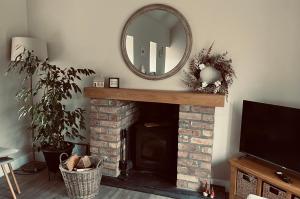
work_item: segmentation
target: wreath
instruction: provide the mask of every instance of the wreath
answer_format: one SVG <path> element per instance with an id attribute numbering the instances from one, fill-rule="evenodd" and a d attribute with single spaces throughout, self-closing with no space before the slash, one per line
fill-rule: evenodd
<path id="1" fill-rule="evenodd" d="M 210 93 L 228 95 L 228 90 L 230 86 L 231 86 L 233 82 L 233 78 L 235 77 L 235 73 L 232 67 L 232 60 L 227 57 L 227 52 L 221 54 L 217 53 L 212 54 L 213 42 L 208 49 L 202 49 L 199 54 L 194 57 L 190 62 L 188 71 L 184 71 L 184 83 L 189 87 L 193 88 L 193 90 L 198 92 L 205 93 Z M 204 77 L 205 73 L 211 77 Z"/>

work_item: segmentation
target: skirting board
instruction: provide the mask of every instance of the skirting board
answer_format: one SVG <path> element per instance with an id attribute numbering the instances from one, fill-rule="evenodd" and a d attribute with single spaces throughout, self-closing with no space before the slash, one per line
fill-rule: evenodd
<path id="1" fill-rule="evenodd" d="M 24 153 L 16 157 L 14 157 L 14 161 L 11 163 L 14 170 L 19 168 L 23 165 L 29 162 L 31 158 L 32 153 L 31 155 L 31 153 L 24 154 Z M 0 170 L 0 177 L 4 176 L 3 175 L 3 172 L 1 168 Z M 7 167 L 6 169 L 7 173 L 9 171 Z"/>
<path id="2" fill-rule="evenodd" d="M 229 192 L 230 186 L 230 181 L 228 180 L 214 179 L 212 179 L 212 184 L 213 184 L 225 187 L 226 192 Z"/>

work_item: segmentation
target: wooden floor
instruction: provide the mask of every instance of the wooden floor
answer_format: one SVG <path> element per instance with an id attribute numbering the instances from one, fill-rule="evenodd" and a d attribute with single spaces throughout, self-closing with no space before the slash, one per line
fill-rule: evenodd
<path id="1" fill-rule="evenodd" d="M 22 199 L 66 199 L 68 198 L 65 187 L 63 182 L 59 179 L 48 181 L 47 171 L 45 170 L 37 174 L 31 175 L 16 175 L 22 194 L 16 197 Z M 133 191 L 117 188 L 106 186 L 102 186 L 100 193 L 96 197 L 96 199 L 156 199 L 169 199 L 166 197 L 158 196 L 150 194 Z M 0 199 L 6 199 L 12 198 L 8 188 L 5 178 L 1 177 L 0 180 Z"/>

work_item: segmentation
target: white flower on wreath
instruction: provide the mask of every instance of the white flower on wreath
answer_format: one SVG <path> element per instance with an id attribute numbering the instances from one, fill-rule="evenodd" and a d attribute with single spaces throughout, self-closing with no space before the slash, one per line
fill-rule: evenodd
<path id="1" fill-rule="evenodd" d="M 228 75 L 226 75 L 225 78 L 226 81 L 230 80 L 230 76 Z"/>
<path id="2" fill-rule="evenodd" d="M 206 67 L 205 64 L 200 64 L 199 66 L 200 70 L 202 70 Z"/>
<path id="3" fill-rule="evenodd" d="M 206 82 L 202 82 L 202 88 L 204 88 L 208 86 L 208 83 Z"/>
<path id="4" fill-rule="evenodd" d="M 216 87 L 214 90 L 214 94 L 218 93 L 220 89 L 220 87 Z"/>
<path id="5" fill-rule="evenodd" d="M 221 81 L 219 80 L 214 83 L 216 87 L 222 86 L 221 85 Z"/>

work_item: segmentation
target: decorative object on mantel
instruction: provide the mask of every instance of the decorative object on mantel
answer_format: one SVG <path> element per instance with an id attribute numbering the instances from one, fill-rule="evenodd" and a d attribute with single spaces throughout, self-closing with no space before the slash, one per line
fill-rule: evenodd
<path id="1" fill-rule="evenodd" d="M 93 80 L 93 86 L 95 87 L 99 87 L 104 88 L 105 86 L 105 80 L 104 76 L 100 75 L 96 75 Z"/>
<path id="2" fill-rule="evenodd" d="M 109 77 L 109 87 L 112 88 L 119 88 L 119 78 L 113 77 Z"/>
<path id="3" fill-rule="evenodd" d="M 189 66 L 189 70 L 184 72 L 184 82 L 187 86 L 192 88 L 197 91 L 204 93 L 212 93 L 216 94 L 217 93 L 222 94 L 228 96 L 228 90 L 229 86 L 231 86 L 233 82 L 233 78 L 235 77 L 235 73 L 232 67 L 232 60 L 229 58 L 227 58 L 227 52 L 221 54 L 217 53 L 212 54 L 213 42 L 208 49 L 202 49 L 199 54 L 192 59 Z"/>

